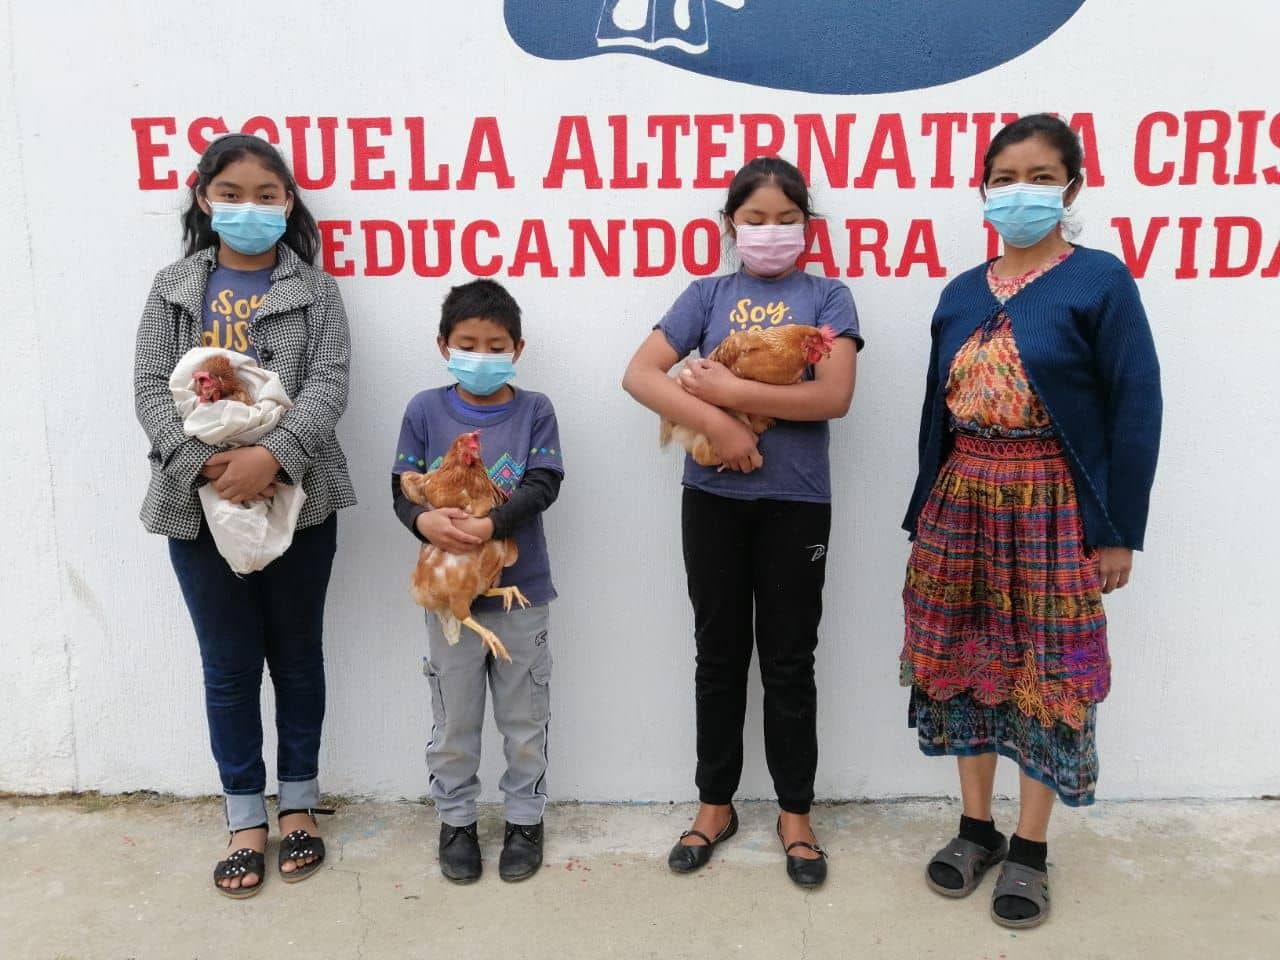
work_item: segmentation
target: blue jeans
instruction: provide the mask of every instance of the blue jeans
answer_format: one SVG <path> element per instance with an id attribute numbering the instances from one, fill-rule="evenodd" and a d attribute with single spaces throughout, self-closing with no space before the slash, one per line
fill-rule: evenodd
<path id="1" fill-rule="evenodd" d="M 262 756 L 261 684 L 264 661 L 269 667 L 275 692 L 280 810 L 318 806 L 318 759 L 325 702 L 322 632 L 324 604 L 336 545 L 336 514 L 320 524 L 295 533 L 290 549 L 263 570 L 243 577 L 235 575 L 219 553 L 205 524 L 195 540 L 169 539 L 171 560 L 195 628 L 201 654 L 210 742 L 224 791 L 229 830 L 238 830 L 266 823 L 266 771 Z"/>

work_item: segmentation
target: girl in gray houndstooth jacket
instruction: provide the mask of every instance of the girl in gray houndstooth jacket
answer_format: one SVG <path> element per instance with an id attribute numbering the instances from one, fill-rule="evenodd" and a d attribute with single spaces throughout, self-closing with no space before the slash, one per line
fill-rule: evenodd
<path id="1" fill-rule="evenodd" d="M 169 537 L 170 558 L 195 627 L 202 660 L 210 740 L 225 794 L 231 852 L 214 867 L 215 889 L 236 898 L 257 894 L 265 877 L 267 826 L 260 690 L 264 661 L 269 667 L 275 692 L 278 759 L 281 878 L 292 883 L 314 873 L 325 856 L 314 818 L 319 806 L 318 759 L 325 695 L 321 640 L 324 603 L 336 542 L 336 510 L 356 503 L 345 460 L 334 431 L 348 397 L 349 338 L 345 311 L 333 278 L 312 265 L 319 247 L 319 229 L 300 198 L 290 169 L 273 146 L 256 137 L 236 133 L 214 141 L 201 157 L 183 221 L 186 257 L 158 272 L 136 336 L 134 383 L 137 415 L 150 442 L 151 479 L 141 517 L 148 531 Z M 223 451 L 185 434 L 168 383 L 178 359 L 196 346 L 216 346 L 246 354 L 278 377 L 294 404 L 272 430 L 252 445 Z M 280 484 L 300 485 L 305 496 L 292 546 L 263 570 L 239 578 L 219 553 L 203 518 L 197 487 L 209 483 L 223 499 L 240 504 L 273 496 Z"/>

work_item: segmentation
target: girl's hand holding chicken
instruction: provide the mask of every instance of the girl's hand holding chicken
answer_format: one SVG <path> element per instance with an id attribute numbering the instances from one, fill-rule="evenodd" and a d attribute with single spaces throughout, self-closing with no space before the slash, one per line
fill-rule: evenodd
<path id="1" fill-rule="evenodd" d="M 260 446 L 250 446 L 217 452 L 206 461 L 202 474 L 208 479 L 219 496 L 232 503 L 242 503 L 272 497 L 275 493 L 275 479 L 280 469 L 280 464 L 271 452 Z"/>
<path id="2" fill-rule="evenodd" d="M 721 411 L 714 425 L 708 428 L 706 435 L 721 463 L 719 469 L 751 474 L 763 465 L 763 459 L 758 449 L 758 438 L 755 432 L 739 419 Z M 737 379 L 729 374 L 730 379 Z"/>
<path id="3" fill-rule="evenodd" d="M 679 375 L 678 382 L 691 396 L 718 407 L 727 408 L 737 408 L 743 403 L 742 388 L 745 381 L 735 375 L 719 362 L 701 358 L 688 360 Z"/>
<path id="4" fill-rule="evenodd" d="M 744 382 L 719 362 L 701 358 L 688 360 L 677 379 L 687 393 L 699 400 L 720 408 L 733 408 L 739 404 Z M 708 433 L 713 449 L 722 461 L 720 468 L 749 474 L 763 465 L 756 433 L 736 417 L 726 414 L 719 428 Z"/>

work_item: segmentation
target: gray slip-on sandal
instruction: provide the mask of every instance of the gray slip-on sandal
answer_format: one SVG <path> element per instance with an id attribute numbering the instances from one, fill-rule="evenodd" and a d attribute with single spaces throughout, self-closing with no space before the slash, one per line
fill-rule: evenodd
<path id="1" fill-rule="evenodd" d="M 940 895 L 951 898 L 962 898 L 973 892 L 981 882 L 988 869 L 1004 860 L 1008 851 L 1007 839 L 1002 838 L 1001 845 L 995 850 L 990 850 L 981 845 L 957 836 L 935 854 L 926 866 L 925 876 L 928 886 Z M 962 887 L 950 888 L 938 884 L 929 873 L 929 865 L 940 863 L 951 867 L 959 872 L 963 880 Z"/>
<path id="2" fill-rule="evenodd" d="M 1024 929 L 1040 925 L 1048 917 L 1050 904 L 1047 873 L 1018 863 L 1006 861 L 997 880 L 992 897 L 991 916 L 995 923 L 1007 928 Z M 1027 900 L 1040 909 L 1035 916 L 1018 920 L 1006 919 L 997 914 L 994 908 L 995 901 L 1003 895 Z"/>

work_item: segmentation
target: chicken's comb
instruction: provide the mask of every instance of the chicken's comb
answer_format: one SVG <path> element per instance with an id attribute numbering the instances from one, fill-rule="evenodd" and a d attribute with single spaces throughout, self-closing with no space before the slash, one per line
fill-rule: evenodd
<path id="1" fill-rule="evenodd" d="M 824 347 L 830 348 L 834 343 L 836 339 L 836 335 L 833 327 L 829 324 L 823 324 L 819 329 L 822 339 Z"/>

